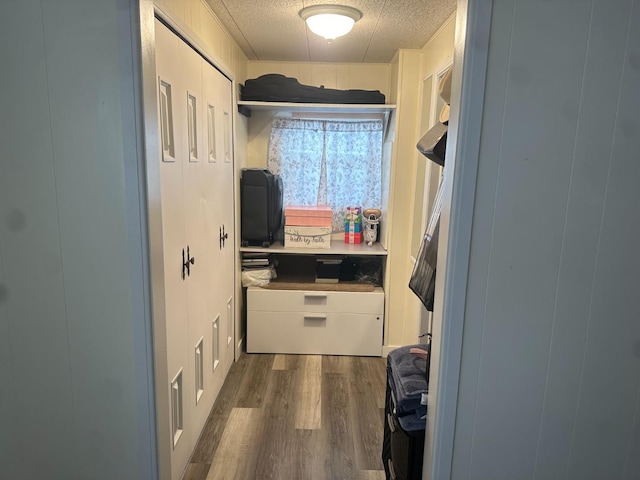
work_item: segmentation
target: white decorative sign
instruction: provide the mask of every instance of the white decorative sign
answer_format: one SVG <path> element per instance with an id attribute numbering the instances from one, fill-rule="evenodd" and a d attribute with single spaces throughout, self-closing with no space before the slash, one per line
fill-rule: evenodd
<path id="1" fill-rule="evenodd" d="M 285 226 L 284 230 L 285 242 L 284 244 L 285 248 L 330 248 L 331 238 L 331 227 L 315 227 L 293 226 Z"/>

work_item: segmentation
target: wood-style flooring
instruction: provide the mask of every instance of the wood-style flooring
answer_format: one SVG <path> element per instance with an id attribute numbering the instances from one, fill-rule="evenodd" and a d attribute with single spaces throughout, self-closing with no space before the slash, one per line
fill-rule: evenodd
<path id="1" fill-rule="evenodd" d="M 385 476 L 381 459 L 386 373 L 385 358 L 370 357 L 245 354 L 232 367 L 217 399 L 184 476 L 184 480 L 383 480 Z"/>

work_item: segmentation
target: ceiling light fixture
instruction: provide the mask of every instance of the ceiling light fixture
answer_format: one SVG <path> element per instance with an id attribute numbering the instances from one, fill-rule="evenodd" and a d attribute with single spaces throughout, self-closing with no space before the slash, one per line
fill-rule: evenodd
<path id="1" fill-rule="evenodd" d="M 338 5 L 316 5 L 304 8 L 299 13 L 300 17 L 305 20 L 310 30 L 314 33 L 325 38 L 330 41 L 349 33 L 356 21 L 362 18 L 362 13 L 357 9 L 350 7 Z"/>

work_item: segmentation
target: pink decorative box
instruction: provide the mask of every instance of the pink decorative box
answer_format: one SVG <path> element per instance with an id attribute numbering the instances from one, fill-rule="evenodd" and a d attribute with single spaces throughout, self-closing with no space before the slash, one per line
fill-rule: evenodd
<path id="1" fill-rule="evenodd" d="M 326 227 L 332 227 L 332 209 L 328 206 L 285 206 L 285 225 L 288 226 Z"/>
<path id="2" fill-rule="evenodd" d="M 332 210 L 330 206 L 285 206 L 285 217 L 314 217 L 331 218 L 332 214 Z"/>
<path id="3" fill-rule="evenodd" d="M 285 216 L 285 225 L 290 226 L 312 226 L 327 227 L 331 227 L 332 223 L 332 219 L 331 216 L 327 217 L 301 216 Z"/>

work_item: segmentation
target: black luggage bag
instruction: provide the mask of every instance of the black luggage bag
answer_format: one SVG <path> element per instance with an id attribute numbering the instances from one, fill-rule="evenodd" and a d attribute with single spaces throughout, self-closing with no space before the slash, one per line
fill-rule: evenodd
<path id="1" fill-rule="evenodd" d="M 245 80 L 245 85 L 241 89 L 241 97 L 243 101 L 283 102 L 304 103 L 353 104 L 385 104 L 385 96 L 379 91 L 353 89 L 349 90 L 341 90 L 300 84 L 297 79 L 278 74 L 266 74 L 254 79 Z"/>
<path id="2" fill-rule="evenodd" d="M 272 174 L 268 169 L 243 169 L 241 179 L 241 240 L 242 246 L 257 245 L 265 247 L 269 247 L 282 224 L 283 214 L 283 198 L 282 181 L 279 176 Z"/>

